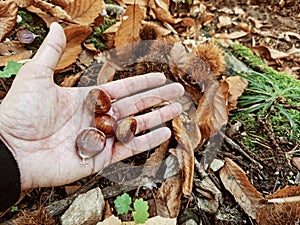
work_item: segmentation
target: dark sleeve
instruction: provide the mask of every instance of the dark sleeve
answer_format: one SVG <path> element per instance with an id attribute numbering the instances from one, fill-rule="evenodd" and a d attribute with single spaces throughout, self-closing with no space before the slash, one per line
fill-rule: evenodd
<path id="1" fill-rule="evenodd" d="M 20 174 L 17 162 L 16 161 L 11 152 L 1 140 L 0 141 L 0 211 L 6 210 L 7 209 L 11 206 L 18 201 L 20 194 Z"/>

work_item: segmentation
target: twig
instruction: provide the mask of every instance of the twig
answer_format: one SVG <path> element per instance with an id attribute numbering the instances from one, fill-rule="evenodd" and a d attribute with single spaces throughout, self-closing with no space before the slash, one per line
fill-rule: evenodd
<path id="1" fill-rule="evenodd" d="M 226 142 L 228 144 L 234 149 L 238 151 L 249 160 L 255 164 L 258 165 L 259 169 L 263 169 L 263 166 L 258 162 L 251 157 L 237 144 L 231 139 L 225 135 L 226 134 L 221 133 L 222 136 Z"/>

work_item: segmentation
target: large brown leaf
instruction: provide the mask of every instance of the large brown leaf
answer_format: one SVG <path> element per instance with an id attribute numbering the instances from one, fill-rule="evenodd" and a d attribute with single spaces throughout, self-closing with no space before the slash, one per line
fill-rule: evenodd
<path id="1" fill-rule="evenodd" d="M 220 130 L 222 126 L 226 124 L 228 119 L 227 99 L 226 88 L 229 88 L 224 86 L 223 87 L 219 85 L 216 81 L 209 85 L 206 89 L 202 97 L 199 102 L 197 110 L 198 122 L 203 138 L 207 137 L 211 137 L 215 135 Z"/>
<path id="2" fill-rule="evenodd" d="M 28 7 L 33 4 L 34 1 L 32 0 L 12 0 L 20 7 L 24 7 L 24 8 Z"/>
<path id="3" fill-rule="evenodd" d="M 90 27 L 82 25 L 70 25 L 64 29 L 67 41 L 66 49 L 65 50 L 61 58 L 59 63 L 56 68 L 56 72 L 58 72 L 63 69 L 75 62 L 78 56 L 81 52 L 82 50 L 81 43 L 91 34 L 92 30 Z"/>
<path id="4" fill-rule="evenodd" d="M 227 82 L 229 86 L 228 97 L 228 104 L 229 110 L 231 110 L 236 109 L 238 97 L 242 95 L 248 84 L 248 81 L 245 79 L 239 76 L 233 76 L 226 78 L 226 82 Z"/>
<path id="5" fill-rule="evenodd" d="M 1 1 L 0 4 L 0 41 L 11 31 L 15 24 L 18 11 L 18 7 L 17 4 L 12 1 L 8 0 L 9 1 Z"/>
<path id="6" fill-rule="evenodd" d="M 104 4 L 103 0 L 73 0 L 75 1 L 70 1 L 64 8 L 64 9 L 74 22 L 83 25 L 87 25 L 93 23 L 94 19 L 99 15 L 104 6 Z"/>
<path id="7" fill-rule="evenodd" d="M 8 42 L 0 43 L 0 50 L 1 54 L 0 59 L 0 66 L 6 66 L 9 60 L 10 61 L 18 61 L 25 60 L 31 58 L 32 54 L 32 52 L 33 51 L 24 49 L 24 45 L 17 41 L 6 41 Z"/>
<path id="8" fill-rule="evenodd" d="M 255 188 L 250 182 L 247 177 L 244 171 L 235 163 L 229 158 L 225 158 L 225 165 L 220 171 L 220 177 L 222 182 L 225 187 L 234 197 L 240 206 L 248 215 L 254 219 L 256 219 L 258 206 L 260 205 L 260 201 L 264 200 L 264 198 Z"/>
<path id="9" fill-rule="evenodd" d="M 120 58 L 120 59 L 124 58 L 122 56 L 128 57 L 128 54 L 132 53 L 132 51 L 136 48 L 136 44 L 135 43 L 140 40 L 139 33 L 140 35 L 141 22 L 144 16 L 142 9 L 137 5 L 129 5 L 126 10 L 125 14 L 123 15 L 121 24 L 117 31 L 114 40 L 114 44 L 116 48 L 117 46 L 117 54 Z"/>

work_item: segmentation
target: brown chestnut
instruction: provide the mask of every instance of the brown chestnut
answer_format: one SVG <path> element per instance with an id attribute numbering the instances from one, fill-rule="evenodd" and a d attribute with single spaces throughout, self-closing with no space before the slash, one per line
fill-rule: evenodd
<path id="1" fill-rule="evenodd" d="M 91 158 L 100 153 L 104 150 L 106 143 L 106 135 L 101 131 L 97 129 L 92 127 L 88 127 L 81 131 L 78 135 L 76 139 L 77 151 L 78 155 L 83 159 L 83 163 L 85 163 L 85 159 L 87 159 Z"/>
<path id="2" fill-rule="evenodd" d="M 31 44 L 35 39 L 38 35 L 36 35 L 30 31 L 26 29 L 22 30 L 19 30 L 17 33 L 17 37 L 20 42 L 24 44 Z"/>
<path id="3" fill-rule="evenodd" d="M 88 94 L 86 97 L 86 104 L 90 111 L 99 114 L 105 113 L 109 111 L 111 107 L 111 99 L 109 95 L 104 91 L 100 89 L 92 89 Z"/>
<path id="4" fill-rule="evenodd" d="M 116 127 L 117 127 L 117 122 L 115 118 L 110 115 L 106 114 L 96 114 L 94 121 L 95 127 L 103 132 L 106 136 L 106 137 L 110 137 L 114 136 Z"/>
<path id="5" fill-rule="evenodd" d="M 137 121 L 132 117 L 128 117 L 128 118 L 123 119 L 117 123 L 119 124 L 118 125 L 116 131 L 116 138 L 121 142 L 126 143 L 130 141 L 134 136 L 137 128 Z"/>

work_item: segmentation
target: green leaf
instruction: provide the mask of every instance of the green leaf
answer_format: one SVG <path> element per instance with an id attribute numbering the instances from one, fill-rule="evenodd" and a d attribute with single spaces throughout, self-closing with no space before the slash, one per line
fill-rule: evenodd
<path id="1" fill-rule="evenodd" d="M 136 199 L 134 203 L 134 210 L 132 214 L 135 222 L 137 224 L 141 224 L 146 222 L 149 216 L 148 209 L 149 209 L 148 204 L 148 202 L 143 200 L 144 199 Z"/>
<path id="2" fill-rule="evenodd" d="M 122 195 L 117 197 L 114 202 L 118 214 L 124 214 L 128 213 L 129 209 L 130 210 L 131 198 L 127 193 L 125 193 Z"/>
<path id="3" fill-rule="evenodd" d="M 0 71 L 0 78 L 10 78 L 12 75 L 17 74 L 17 73 L 21 67 L 22 65 L 22 64 L 17 62 L 11 61 L 9 61 L 7 65 L 4 67 L 3 71 Z"/>

